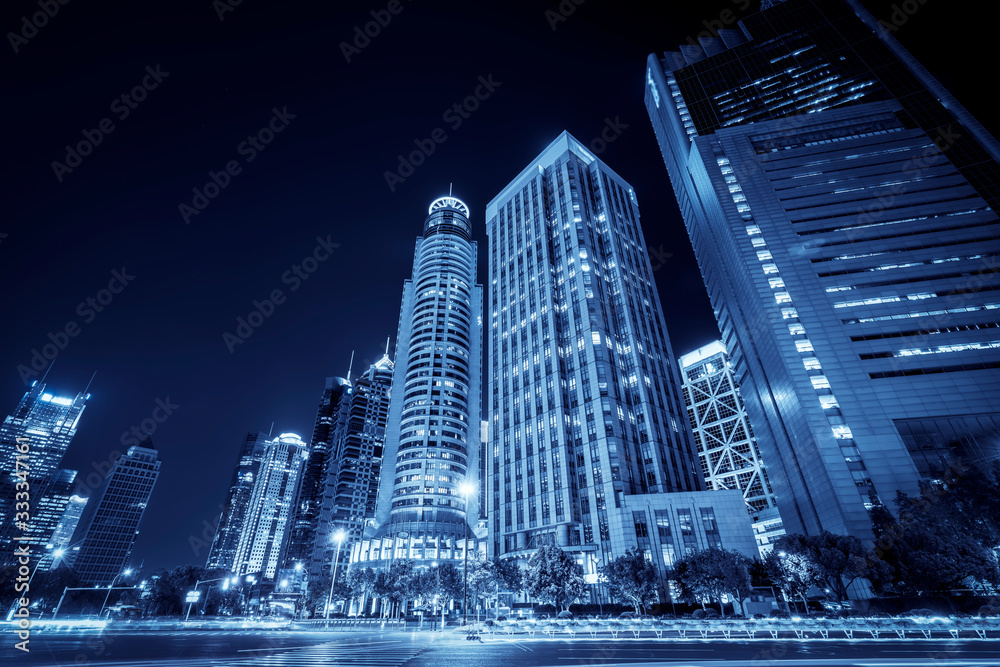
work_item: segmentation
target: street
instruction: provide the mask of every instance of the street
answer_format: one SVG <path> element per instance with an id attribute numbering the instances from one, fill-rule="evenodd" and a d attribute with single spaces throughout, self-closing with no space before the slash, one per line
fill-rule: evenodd
<path id="1" fill-rule="evenodd" d="M 771 665 L 834 667 L 845 666 L 880 667 L 884 665 L 949 667 L 1000 666 L 1000 648 L 991 640 L 878 641 L 816 640 L 705 641 L 520 639 L 493 638 L 474 643 L 455 633 L 372 631 L 327 632 L 194 630 L 157 632 L 133 631 L 97 633 L 33 632 L 30 654 L 13 649 L 13 640 L 0 649 L 0 663 L 10 665 L 151 667 L 158 665 L 193 667 L 256 666 L 284 667 L 330 665 L 377 667 L 437 667 L 441 665 L 542 667 L 582 665 L 681 665 L 689 667 L 717 665 L 756 667 Z"/>

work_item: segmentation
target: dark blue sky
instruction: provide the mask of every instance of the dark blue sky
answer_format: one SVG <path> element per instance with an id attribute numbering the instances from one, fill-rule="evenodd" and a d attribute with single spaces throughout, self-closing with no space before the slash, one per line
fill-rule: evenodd
<path id="1" fill-rule="evenodd" d="M 470 205 L 478 243 L 485 244 L 483 213 L 486 203 L 563 129 L 589 145 L 612 120 L 621 132 L 599 156 L 635 186 L 674 350 L 678 355 L 717 337 L 714 320 L 643 105 L 645 57 L 652 51 L 672 50 L 716 19 L 749 14 L 748 0 L 716 0 L 653 12 L 644 4 L 593 0 L 557 3 L 398 3 L 339 3 L 211 0 L 164 2 L 67 2 L 37 32 L 23 26 L 22 18 L 40 11 L 36 0 L 8 0 L 0 13 L 5 142 L 1 184 L 6 211 L 0 229 L 0 279 L 5 299 L 0 385 L 0 413 L 11 411 L 26 388 L 18 366 L 30 367 L 33 353 L 70 328 L 47 384 L 55 393 L 76 394 L 96 370 L 91 400 L 64 465 L 89 473 L 123 447 L 122 435 L 152 417 L 160 401 L 174 406 L 152 435 L 164 464 L 133 555 L 147 574 L 155 568 L 205 560 L 188 542 L 215 521 L 241 440 L 248 430 L 294 431 L 308 440 L 324 376 L 345 373 L 352 349 L 358 371 L 381 355 L 387 336 L 395 337 L 401 292 L 428 203 L 449 187 Z M 927 2 L 895 34 L 995 132 L 995 117 L 976 81 L 977 67 L 953 68 L 959 58 L 985 57 L 989 43 L 964 38 L 982 18 L 956 12 L 946 2 Z M 277 289 L 281 301 L 244 342 L 227 344 L 223 336 Z M 424 163 L 390 189 L 384 173 L 433 134 L 439 140 Z M 359 50 L 344 49 L 375 10 L 387 24 Z M 466 118 L 449 109 L 478 90 L 483 100 Z M 78 161 L 65 150 L 89 137 L 96 145 Z M 892 2 L 870 4 L 876 16 L 892 16 Z M 224 186 L 200 199 L 211 173 Z"/>

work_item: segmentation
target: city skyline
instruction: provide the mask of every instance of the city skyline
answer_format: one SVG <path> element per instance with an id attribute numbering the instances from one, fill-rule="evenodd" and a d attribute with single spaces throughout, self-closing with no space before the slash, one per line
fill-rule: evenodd
<path id="1" fill-rule="evenodd" d="M 188 536 L 203 534 L 203 522 L 213 522 L 224 499 L 224 486 L 217 481 L 230 475 L 238 441 L 249 430 L 266 430 L 276 420 L 275 432 L 292 431 L 306 434 L 311 426 L 317 383 L 346 367 L 352 348 L 370 363 L 378 358 L 383 348 L 385 332 L 394 328 L 399 281 L 406 275 L 411 239 L 405 234 L 379 233 L 379 239 L 349 247 L 337 232 L 348 227 L 342 220 L 327 224 L 329 207 L 345 203 L 341 197 L 325 199 L 324 207 L 288 209 L 309 218 L 310 224 L 293 228 L 299 236 L 284 232 L 274 255 L 265 255 L 263 247 L 253 246 L 258 258 L 249 262 L 243 254 L 230 250 L 226 236 L 236 229 L 226 207 L 238 200 L 254 205 L 246 189 L 266 178 L 276 178 L 276 187 L 297 195 L 307 190 L 322 192 L 328 186 L 319 179 L 280 178 L 275 173 L 284 163 L 282 143 L 288 138 L 296 147 L 314 126 L 305 126 L 300 135 L 293 134 L 310 115 L 301 113 L 252 164 L 243 164 L 247 174 L 233 177 L 233 183 L 187 226 L 177 212 L 177 203 L 195 187 L 203 188 L 209 169 L 216 173 L 229 157 L 242 158 L 235 150 L 244 135 L 270 123 L 273 108 L 282 109 L 282 100 L 266 101 L 260 96 L 242 105 L 234 104 L 223 114 L 204 120 L 196 117 L 183 129 L 204 138 L 199 125 L 205 122 L 213 133 L 223 129 L 212 149 L 186 161 L 186 170 L 157 171 L 161 146 L 157 142 L 150 158 L 143 158 L 135 172 L 162 176 L 169 185 L 156 191 L 164 219 L 174 219 L 182 233 L 198 229 L 202 236 L 175 242 L 165 232 L 160 236 L 134 235 L 125 225 L 106 231 L 90 217 L 87 234 L 78 231 L 54 242 L 58 251 L 38 267 L 40 284 L 27 286 L 23 276 L 32 275 L 21 258 L 31 256 L 28 250 L 52 246 L 32 232 L 20 240 L 12 228 L 0 230 L 7 234 L 0 247 L 10 261 L 3 277 L 11 284 L 23 285 L 37 305 L 18 297 L 13 304 L 18 319 L 18 330 L 6 330 L 5 363 L 9 378 L 0 386 L 0 396 L 8 411 L 25 391 L 16 367 L 31 364 L 32 351 L 50 343 L 49 332 L 58 339 L 70 319 L 80 325 L 84 333 L 69 340 L 65 349 L 60 349 L 47 381 L 58 395 L 73 394 L 85 385 L 92 372 L 97 369 L 85 423 L 69 451 L 64 467 L 78 469 L 83 479 L 109 461 L 112 452 L 128 449 L 124 441 L 145 423 L 154 427 L 158 446 L 165 454 L 164 473 L 149 510 L 162 533 L 153 536 L 147 529 L 140 537 L 136 552 L 146 558 L 147 568 L 190 562 L 201 562 L 204 554 L 196 556 L 189 546 Z M 652 28 L 636 25 L 637 8 L 627 20 L 620 18 L 608 37 L 615 48 L 630 38 L 623 28 L 640 31 L 643 37 L 617 55 L 608 48 L 601 49 L 602 57 L 614 57 L 614 68 L 600 84 L 614 102 L 602 105 L 588 102 L 585 111 L 571 111 L 568 104 L 544 112 L 536 103 L 542 91 L 536 87 L 516 92 L 515 102 L 503 102 L 505 92 L 512 91 L 525 70 L 515 69 L 507 80 L 497 69 L 493 80 L 503 82 L 490 99 L 480 101 L 482 107 L 454 132 L 447 124 L 448 142 L 439 145 L 423 166 L 390 193 L 382 173 L 397 167 L 396 155 L 413 149 L 413 138 L 428 136 L 440 123 L 441 112 L 455 102 L 475 93 L 480 75 L 487 76 L 494 61 L 481 58 L 471 61 L 479 70 L 457 72 L 440 95 L 428 93 L 423 79 L 404 92 L 422 103 L 423 114 L 381 143 L 381 150 L 364 164 L 376 186 L 370 191 L 383 194 L 384 202 L 366 199 L 365 208 L 351 208 L 349 215 L 366 221 L 368 207 L 374 205 L 377 218 L 395 217 L 401 230 L 411 221 L 406 211 L 424 203 L 429 195 L 444 194 L 447 183 L 453 181 L 473 209 L 480 211 L 512 168 L 518 169 L 524 155 L 535 155 L 558 132 L 567 127 L 588 144 L 604 135 L 615 139 L 606 144 L 606 155 L 635 185 L 647 219 L 652 223 L 647 240 L 652 248 L 653 266 L 663 265 L 653 274 L 664 295 L 671 294 L 670 308 L 677 308 L 677 320 L 701 323 L 673 328 L 672 336 L 679 354 L 718 336 L 706 299 L 684 299 L 684 292 L 700 294 L 704 291 L 685 238 L 672 209 L 675 205 L 665 183 L 662 165 L 651 142 L 652 135 L 635 94 L 642 86 L 644 57 L 650 51 L 662 51 L 702 29 L 702 21 L 711 21 L 735 3 L 692 9 L 690 17 L 676 19 L 676 37 L 660 35 L 651 39 Z M 163 70 L 171 72 L 156 90 L 149 91 L 149 99 L 125 120 L 114 119 L 118 128 L 73 172 L 58 183 L 51 171 L 50 162 L 64 159 L 62 146 L 76 139 L 81 128 L 94 126 L 107 111 L 107 102 L 145 77 L 145 66 L 155 67 L 159 55 L 153 50 L 133 50 L 135 75 L 122 66 L 86 82 L 94 90 L 86 93 L 78 86 L 60 89 L 61 94 L 80 95 L 88 102 L 59 122 L 46 117 L 47 131 L 27 133 L 52 137 L 29 168 L 45 177 L 29 183 L 24 192 L 41 196 L 50 189 L 59 195 L 55 203 L 24 206 L 14 215 L 33 221 L 51 217 L 53 224 L 67 224 L 66 206 L 88 207 L 94 200 L 80 197 L 80 191 L 109 174 L 117 185 L 125 175 L 116 168 L 106 171 L 108 162 L 130 165 L 126 158 L 137 154 L 123 148 L 126 132 L 143 125 L 143 134 L 156 128 L 144 128 L 149 118 L 162 118 L 163 111 L 156 105 L 184 75 L 191 76 L 192 67 L 173 70 L 163 61 Z M 40 68 L 39 62 L 58 64 L 62 53 L 45 51 L 72 37 L 68 19 L 72 6 L 17 54 L 16 65 L 29 68 L 42 79 L 60 76 L 58 68 Z M 586 4 L 552 30 L 541 6 L 529 17 L 540 25 L 535 42 L 553 38 L 561 49 L 568 39 L 585 41 L 589 48 L 602 33 L 594 26 L 604 14 Z M 274 289 L 284 289 L 288 302 L 277 305 L 274 314 L 230 353 L 221 337 L 226 331 L 235 335 L 238 316 L 247 319 L 255 300 L 262 303 Z M 393 31 L 408 32 L 403 21 L 415 7 L 407 6 L 403 14 L 351 63 L 342 63 L 350 76 L 358 78 L 362 69 L 403 49 Z M 513 108 L 540 114 L 540 129 L 513 133 L 519 146 L 505 146 L 501 152 L 495 146 L 506 143 L 490 136 L 486 129 L 497 122 L 500 111 L 490 112 L 490 103 L 500 103 L 504 114 Z M 357 272 L 360 265 L 352 263 L 352 256 L 381 263 L 385 278 L 372 283 L 370 291 L 332 301 L 331 295 Z M 334 302 L 345 312 L 360 309 L 371 319 L 371 330 L 338 331 L 331 335 L 328 320 L 319 316 L 317 306 Z M 473 183 L 462 183 L 461 165 L 473 162 L 476 150 L 488 150 L 505 163 Z M 331 255 L 292 293 L 294 273 L 289 274 L 291 284 L 282 281 L 282 275 L 316 250 Z M 227 16 L 224 24 L 205 27 L 244 30 L 262 20 L 258 10 L 248 5 Z M 334 56 L 341 57 L 336 48 L 340 39 L 349 39 L 354 26 L 365 21 L 369 7 L 344 15 L 330 46 Z M 138 208 L 134 199 L 104 210 L 103 214 L 116 221 L 132 220 L 130 211 L 136 211 L 140 219 L 150 217 L 149 209 Z M 225 267 L 220 273 L 177 265 L 171 257 L 188 244 L 194 248 L 192 261 L 206 267 L 219 264 Z M 936 9 L 928 4 L 897 31 L 901 41 L 935 15 Z M 148 239 L 158 243 L 164 239 L 171 254 L 155 255 L 134 267 L 131 263 Z M 203 468 L 185 472 L 183 452 L 198 448 L 208 450 Z M 347 152 L 339 134 L 323 145 L 324 156 L 357 156 L 358 152 Z M 78 315 L 77 306 L 106 288 L 113 299 L 100 311 L 85 305 Z M 172 99 L 170 110 L 184 109 L 203 89 L 196 87 L 186 94 L 183 105 Z M 328 239 L 341 244 L 340 248 L 325 251 L 315 238 Z M 614 75 L 629 81 L 617 90 L 606 82 Z M 612 126 L 617 117 L 627 127 L 616 137 Z M 21 80 L 17 92 L 25 97 L 33 91 Z M 475 237 L 485 240 L 478 220 L 473 223 Z M 242 80 L 233 88 L 246 94 L 250 87 Z M 202 318 L 203 309 L 217 310 L 217 317 Z M 266 176 L 251 174 L 250 167 L 267 169 Z M 186 483 L 200 489 L 198 494 L 184 493 Z M 277 209 L 267 210 L 267 219 L 280 219 Z M 370 137 L 379 125 L 361 125 Z M 114 278 L 112 271 L 123 272 L 127 285 Z M 255 276 L 246 288 L 236 286 L 250 276 Z M 135 326 L 147 320 L 157 322 L 155 327 Z M 218 128 L 224 114 L 235 118 Z M 26 183 L 20 174 L 10 180 L 16 184 Z M 677 269 L 683 255 L 687 255 L 686 268 Z M 183 371 L 170 369 L 184 358 Z M 139 287 L 149 284 L 151 292 L 139 294 Z M 297 347 L 304 353 L 297 357 L 287 352 Z M 270 385 L 260 389 L 247 389 L 254 383 Z M 53 261 L 68 253 L 69 262 Z M 210 21 L 218 21 L 213 11 L 208 11 Z M 365 85 L 362 76 L 351 85 Z M 178 155 L 168 154 L 168 160 L 179 161 Z M 69 252 L 79 242 L 81 252 Z M 176 500 L 176 506 L 164 501 L 166 497 Z M 15 26 L 20 14 L 7 22 Z M 580 104 L 580 96 L 575 96 L 572 106 Z M 187 337 L 196 343 L 176 342 Z M 889 16 L 888 6 L 879 16 Z M 224 277 L 235 270 L 234 279 Z M 289 103 L 290 114 L 298 111 Z M 103 15 L 90 20 L 108 19 Z M 667 234 L 667 220 L 672 226 Z"/>

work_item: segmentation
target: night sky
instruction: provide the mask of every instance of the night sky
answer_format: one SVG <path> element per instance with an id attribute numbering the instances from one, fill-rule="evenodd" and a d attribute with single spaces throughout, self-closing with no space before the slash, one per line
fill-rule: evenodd
<path id="1" fill-rule="evenodd" d="M 395 337 L 402 287 L 429 202 L 453 189 L 471 208 L 482 278 L 486 271 L 484 212 L 487 202 L 564 129 L 588 145 L 612 122 L 620 133 L 599 156 L 635 187 L 674 351 L 679 355 L 717 338 L 718 332 L 643 104 L 645 60 L 649 52 L 671 50 L 706 28 L 701 22 L 756 12 L 757 2 L 658 3 L 658 14 L 643 4 L 591 0 L 559 3 L 281 2 L 270 0 L 51 3 L 59 11 L 36 31 L 23 28 L 22 17 L 40 11 L 36 0 L 7 0 L 0 23 L 7 36 L 2 55 L 4 158 L 0 184 L 7 213 L 0 223 L 0 284 L 4 289 L 0 414 L 12 411 L 31 380 L 32 354 L 71 327 L 46 383 L 55 394 L 76 395 L 96 370 L 90 402 L 63 465 L 88 474 L 123 446 L 122 435 L 152 416 L 158 400 L 175 406 L 151 436 L 164 463 L 132 557 L 145 573 L 185 563 L 205 564 L 207 548 L 194 552 L 188 537 L 210 537 L 243 437 L 250 430 L 299 433 L 308 441 L 325 376 L 346 374 L 352 349 L 356 374 L 382 355 L 387 335 Z M 989 41 L 967 38 L 983 19 L 940 0 L 929 0 L 894 34 L 996 134 L 996 114 L 974 79 L 992 56 Z M 438 129 L 445 138 L 411 175 L 390 187 L 384 174 Z M 277 289 L 284 301 L 239 345 L 223 337 Z M 363 48 L 344 51 L 375 10 L 390 21 Z M 481 76 L 493 89 L 467 118 L 447 111 L 481 87 Z M 105 306 L 88 307 L 117 272 L 128 282 Z M 85 157 L 66 156 L 86 135 L 100 141 Z M 305 262 L 321 244 L 340 244 L 325 261 Z M 270 124 L 278 131 L 267 145 L 247 142 Z M 892 2 L 868 4 L 877 17 L 891 17 Z M 223 185 L 200 200 L 212 171 Z"/>

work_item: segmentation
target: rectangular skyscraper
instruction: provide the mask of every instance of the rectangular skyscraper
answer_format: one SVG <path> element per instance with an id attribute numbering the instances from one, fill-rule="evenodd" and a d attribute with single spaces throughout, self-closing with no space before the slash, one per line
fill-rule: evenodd
<path id="1" fill-rule="evenodd" d="M 295 512 L 296 503 L 308 454 L 307 446 L 297 434 L 283 433 L 266 442 L 265 449 L 252 489 L 233 561 L 232 571 L 240 575 L 258 574 L 267 579 L 274 579 L 283 561 Z"/>
<path id="2" fill-rule="evenodd" d="M 784 532 L 773 491 L 757 446 L 731 365 L 721 342 L 715 341 L 680 357 L 679 361 L 688 416 L 701 462 L 702 472 L 709 490 L 736 489 L 741 491 L 754 522 L 754 534 L 762 553 L 769 550 L 769 545 Z"/>
<path id="3" fill-rule="evenodd" d="M 108 585 L 124 570 L 132 551 L 141 520 L 158 476 L 161 463 L 149 437 L 139 446 L 133 446 L 114 462 L 111 470 L 85 506 L 66 555 L 67 562 L 85 585 Z"/>
<path id="4" fill-rule="evenodd" d="M 684 414 L 678 374 L 643 239 L 636 196 L 631 186 L 566 132 L 561 134 L 487 205 L 486 220 L 489 238 L 488 383 L 487 390 L 490 442 L 486 474 L 491 556 L 525 558 L 541 545 L 552 544 L 572 553 L 589 574 L 637 545 L 650 555 L 662 577 L 677 555 L 718 544 L 756 554 L 746 508 L 738 491 L 706 493 Z"/>
<path id="5" fill-rule="evenodd" d="M 47 391 L 44 383 L 36 381 L 25 394 L 14 411 L 0 425 L 0 552 L 0 568 L 4 569 L 16 564 L 12 537 L 29 534 L 35 547 L 43 547 L 51 537 L 59 516 L 51 513 L 57 509 L 46 498 L 51 486 L 63 476 L 76 472 L 60 470 L 60 464 L 69 445 L 75 434 L 90 394 L 82 393 L 73 398 L 57 396 Z M 25 530 L 19 529 L 15 519 L 16 492 L 23 490 L 25 482 L 29 489 L 32 508 L 36 511 L 27 513 L 35 518 L 29 520 Z M 44 549 L 33 550 L 32 562 L 44 555 Z M 17 442 L 27 444 L 27 454 L 19 454 Z M 68 496 L 59 491 L 60 497 L 55 500 L 64 506 Z M 41 515 L 37 511 L 45 502 L 48 510 Z M 18 477 L 18 473 L 27 475 L 25 479 Z"/>
<path id="6" fill-rule="evenodd" d="M 352 389 L 350 378 L 327 377 L 318 408 L 317 415 L 293 515 L 284 562 L 284 568 L 293 568 L 300 563 L 311 578 L 318 577 L 328 564 L 324 562 L 325 547 L 332 533 L 330 522 L 338 463 L 335 455 L 338 441 L 344 435 Z"/>
<path id="7" fill-rule="evenodd" d="M 721 38 L 648 59 L 645 101 L 788 532 L 830 531 L 871 538 L 866 505 L 871 490 L 890 503 L 897 490 L 914 493 L 920 477 L 934 477 L 956 456 L 967 463 L 996 458 L 1000 428 L 1000 336 L 997 261 L 1000 149 L 995 139 L 854 0 L 786 0 L 741 21 L 742 31 L 722 31 Z"/>
<path id="8" fill-rule="evenodd" d="M 248 433 L 241 447 L 237 464 L 233 472 L 225 503 L 222 510 L 207 562 L 208 569 L 224 569 L 235 571 L 235 559 L 255 481 L 264 455 L 267 435 L 261 432 Z"/>

